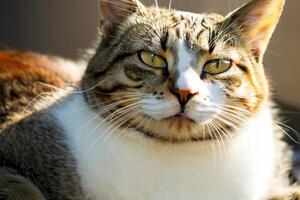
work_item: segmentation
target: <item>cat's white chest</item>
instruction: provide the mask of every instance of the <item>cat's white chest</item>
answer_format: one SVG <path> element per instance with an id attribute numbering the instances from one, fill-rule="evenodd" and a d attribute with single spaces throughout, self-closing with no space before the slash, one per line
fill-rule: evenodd
<path id="1" fill-rule="evenodd" d="M 81 177 L 83 188 L 89 197 L 94 200 L 214 200 L 260 200 L 266 191 L 273 168 L 274 154 L 272 122 L 269 113 L 264 113 L 255 121 L 249 123 L 249 128 L 226 149 L 220 144 L 199 143 L 180 145 L 173 145 L 159 144 L 143 137 L 132 131 L 122 132 L 118 129 L 107 127 L 103 124 L 99 127 L 99 120 L 94 120 L 86 124 L 95 113 L 87 109 L 81 111 L 76 114 L 71 114 L 77 109 L 86 106 L 83 99 L 79 96 L 55 113 L 61 121 L 67 133 L 68 142 L 78 163 L 78 172 Z"/>

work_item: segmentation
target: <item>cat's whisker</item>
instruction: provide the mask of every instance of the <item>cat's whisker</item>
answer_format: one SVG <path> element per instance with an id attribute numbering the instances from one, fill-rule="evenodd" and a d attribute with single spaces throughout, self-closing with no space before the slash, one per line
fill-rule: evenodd
<path id="1" fill-rule="evenodd" d="M 215 165 L 217 162 L 217 155 L 214 141 L 212 141 L 214 140 L 210 141 L 210 145 L 211 145 L 213 151 L 214 161 Z M 209 137 L 213 138 L 211 127 L 209 126 L 209 122 L 204 123 L 204 126 L 206 126 L 209 134 Z"/>
<path id="2" fill-rule="evenodd" d="M 169 4 L 168 8 L 169 14 L 171 12 L 172 2 L 172 0 L 169 0 Z"/>
<path id="3" fill-rule="evenodd" d="M 290 139 L 297 144 L 300 145 L 300 136 L 298 131 L 287 125 L 281 122 L 279 122 L 275 120 L 273 120 L 273 124 L 282 131 L 283 131 L 284 134 Z M 289 130 L 294 134 L 296 135 L 297 139 L 298 140 L 294 139 L 289 133 L 288 134 L 286 130 L 283 129 L 285 128 Z"/>
<path id="4" fill-rule="evenodd" d="M 90 131 L 90 133 L 88 133 L 85 139 L 83 139 L 87 141 L 94 133 L 98 128 L 99 127 L 103 125 L 105 126 L 105 123 L 108 123 L 114 121 L 111 118 L 115 117 L 115 115 L 117 115 L 119 113 L 124 111 L 124 112 L 131 108 L 131 107 L 138 106 L 138 101 L 137 103 L 131 104 L 127 106 L 123 107 L 119 109 L 118 109 L 110 114 L 105 118 L 101 120 L 99 124 Z M 98 112 L 98 116 L 102 115 L 104 113 L 99 114 Z M 111 119 L 110 121 L 107 120 Z M 108 111 L 110 111 L 109 109 Z"/>
<path id="5" fill-rule="evenodd" d="M 136 102 L 121 108 L 114 112 L 113 112 L 111 116 L 105 118 L 104 120 L 111 122 L 113 122 L 117 120 L 118 115 L 120 115 L 124 113 L 126 113 L 127 110 L 131 108 L 137 106 L 135 107 L 140 107 L 140 102 Z"/>
<path id="6" fill-rule="evenodd" d="M 221 105 L 223 106 L 217 105 L 217 108 L 223 111 L 233 112 L 234 113 L 239 115 L 240 116 L 244 118 L 246 118 L 246 116 L 242 114 L 253 115 L 251 114 L 254 114 L 249 111 L 245 109 L 239 107 L 228 105 Z"/>
<path id="7" fill-rule="evenodd" d="M 227 109 L 223 107 L 224 108 L 218 108 L 225 113 L 228 113 L 229 115 L 239 117 L 244 120 L 247 120 L 247 116 L 245 114 L 247 113 L 244 113 L 242 111 L 238 111 L 238 112 L 231 109 Z M 239 113 L 241 112 L 242 112 L 243 113 Z"/>
<path id="8" fill-rule="evenodd" d="M 127 113 L 118 120 L 122 121 L 123 122 L 119 123 L 116 125 L 112 123 L 103 133 L 101 133 L 95 141 L 91 148 L 93 148 L 93 146 L 97 146 L 97 151 L 100 151 L 104 145 L 113 134 L 114 134 L 115 130 L 116 130 L 126 123 L 138 114 L 142 112 L 143 111 L 139 110 L 127 115 L 126 115 Z M 98 145 L 97 145 L 100 140 L 101 140 L 101 143 Z M 122 129 L 125 130 L 125 129 L 126 128 Z M 117 136 L 116 134 L 115 138 Z"/>
<path id="9" fill-rule="evenodd" d="M 235 139 L 230 132 L 231 131 L 228 131 L 226 127 L 223 127 L 225 126 L 221 124 L 216 121 L 215 122 L 216 124 L 226 132 L 224 133 L 223 131 L 223 133 L 228 140 L 230 141 L 231 145 L 234 145 L 235 143 Z M 227 121 L 221 118 L 222 117 L 217 117 L 217 121 L 218 120 L 224 123 L 225 122 Z"/>
<path id="10" fill-rule="evenodd" d="M 223 117 L 223 119 L 226 118 L 228 122 L 228 120 L 232 123 L 231 126 L 235 127 L 234 128 L 239 130 L 240 128 L 241 127 L 246 128 L 247 121 L 246 119 L 242 119 L 239 117 L 231 113 L 229 113 L 225 111 L 221 112 L 223 113 L 219 113 L 219 116 Z M 229 125 L 231 124 L 227 124 Z"/>
<path id="11" fill-rule="evenodd" d="M 37 82 L 37 83 L 50 88 L 54 89 L 58 91 L 64 92 L 68 94 L 82 94 L 90 91 L 96 88 L 101 85 L 101 84 L 107 80 L 108 79 L 105 79 L 101 81 L 95 85 L 90 87 L 90 88 L 83 90 L 80 91 L 79 89 L 79 91 L 73 90 L 73 87 L 72 90 L 67 90 L 63 88 L 56 87 L 56 86 L 41 82 Z"/>
<path id="12" fill-rule="evenodd" d="M 89 105 L 88 105 L 84 107 L 82 107 L 71 112 L 65 114 L 72 114 L 88 109 L 93 109 L 99 107 L 99 109 L 103 109 L 104 107 L 101 105 L 107 106 L 114 105 L 118 105 L 118 103 L 122 102 L 122 103 L 133 100 L 142 99 L 143 99 L 143 97 L 135 96 L 120 96 L 122 97 L 114 98 L 113 98 L 109 101 L 102 102 L 92 105 L 93 104 Z M 131 97 L 133 98 L 130 98 Z M 123 99 L 125 100 L 122 100 Z"/>
<path id="13" fill-rule="evenodd" d="M 154 1 L 156 8 L 157 15 L 159 15 L 159 7 L 158 0 L 154 0 Z"/>
<path id="14" fill-rule="evenodd" d="M 220 156 L 220 160 L 223 160 L 224 159 L 223 155 L 225 155 L 222 153 L 224 152 L 226 151 L 225 144 L 223 140 L 222 134 L 221 134 L 219 129 L 214 123 L 214 121 L 211 121 L 210 123 L 214 130 L 215 130 L 214 133 L 217 139 L 217 140 L 219 147 Z M 222 151 L 222 147 L 223 147 L 223 152 Z M 221 140 L 221 144 L 220 142 Z"/>
<path id="15" fill-rule="evenodd" d="M 146 132 L 148 132 L 148 126 L 149 124 L 152 120 L 153 119 L 147 116 L 145 116 L 146 122 L 146 123 L 143 127 L 143 131 Z"/>
<path id="16" fill-rule="evenodd" d="M 112 140 L 111 143 L 115 143 L 113 142 L 116 141 L 118 138 L 119 137 L 124 134 L 124 132 L 128 130 L 128 128 L 132 125 L 130 124 L 128 124 L 126 128 L 125 126 Z M 147 118 L 145 116 L 141 115 L 139 116 L 137 116 L 132 122 L 133 125 L 135 122 L 136 121 L 142 119 L 140 118 L 144 118 L 142 122 L 140 122 L 138 126 L 135 128 L 138 128 L 143 124 L 146 119 L 147 121 Z M 137 115 L 142 111 L 140 110 L 133 114 L 130 115 L 134 117 Z M 114 129 L 110 131 L 113 133 L 116 130 Z M 123 120 L 125 121 L 124 118 Z M 110 144 L 109 146 L 111 146 Z"/>
<path id="17" fill-rule="evenodd" d="M 211 129 L 211 134 L 213 135 L 214 141 L 218 142 L 217 143 L 217 145 L 218 149 L 217 147 L 219 158 L 220 159 L 221 157 L 221 153 L 222 155 L 221 150 L 221 146 L 218 136 L 216 135 L 216 131 L 214 127 L 213 125 L 212 127 L 212 122 L 210 121 L 209 120 L 208 125 Z"/>
<path id="18" fill-rule="evenodd" d="M 127 99 L 122 101 L 114 102 L 116 103 L 108 104 L 107 106 L 99 108 L 100 110 L 101 108 L 101 111 L 95 114 L 92 118 L 87 121 L 82 128 L 82 129 L 86 127 L 89 124 L 95 119 L 104 114 L 108 112 L 113 108 L 123 103 L 130 101 L 140 99 L 138 98 L 130 98 L 132 99 Z"/>
<path id="19" fill-rule="evenodd" d="M 99 145 L 99 147 L 97 144 L 97 151 L 100 151 L 104 145 L 108 140 L 115 132 L 115 130 L 116 130 L 121 127 L 130 120 L 137 116 L 137 115 L 143 111 L 139 110 L 137 111 L 132 113 L 128 115 L 124 115 L 121 119 L 118 119 L 122 121 L 122 122 L 116 125 L 112 124 L 111 125 L 111 126 L 106 129 L 105 132 L 101 133 L 101 135 L 106 136 L 100 141 L 102 141 Z M 120 133 L 115 136 L 116 137 L 121 133 L 127 129 L 125 128 L 123 128 L 123 129 Z"/>
<path id="20" fill-rule="evenodd" d="M 40 98 L 44 96 L 45 95 L 49 95 L 52 93 L 50 92 L 42 92 L 42 93 L 33 98 L 25 107 L 22 112 L 23 117 L 24 116 L 29 107 L 34 104 L 34 102 L 38 101 L 38 98 Z"/>
<path id="21" fill-rule="evenodd" d="M 281 122 L 278 122 L 274 120 L 273 124 L 278 128 L 290 139 L 297 144 L 300 144 L 300 139 L 299 132 L 294 129 L 291 127 Z M 232 109 L 236 109 L 242 112 L 253 115 L 250 111 L 243 109 L 239 107 L 231 106 L 227 105 L 227 107 L 231 108 L 226 110 L 228 115 L 228 112 L 234 113 L 234 111 L 233 110 L 229 110 Z M 244 121 L 243 126 L 248 122 L 246 121 L 245 121 L 245 117 L 243 115 L 235 113 L 239 116 L 233 118 L 243 121 Z M 297 136 L 297 140 L 296 140 L 288 133 L 281 127 L 282 126 L 290 130 Z M 237 118 L 240 118 L 238 117 L 244 118 L 243 120 Z M 236 123 L 239 123 L 236 121 L 235 119 Z M 231 114 L 230 114 L 231 116 L 233 115 Z"/>
<path id="22" fill-rule="evenodd" d="M 223 111 L 224 114 L 219 114 L 219 115 L 224 117 L 230 121 L 236 124 L 236 127 L 234 128 L 238 128 L 238 126 L 240 126 L 244 128 L 246 128 L 245 123 L 246 125 L 247 121 L 243 119 L 240 119 L 238 116 L 227 113 Z"/>
<path id="23" fill-rule="evenodd" d="M 222 104 L 218 104 L 220 105 L 227 108 L 234 109 L 239 110 L 237 111 L 245 112 L 245 113 L 253 115 L 253 113 L 248 110 L 244 109 L 245 108 L 230 105 Z M 222 108 L 221 106 L 220 108 Z"/>
<path id="24" fill-rule="evenodd" d="M 94 141 L 89 147 L 88 151 L 92 150 L 93 152 L 93 148 L 98 144 L 98 142 L 102 140 L 102 139 L 107 137 L 106 133 L 108 133 L 111 129 L 120 127 L 122 125 L 128 121 L 128 120 L 121 122 L 123 123 L 117 124 L 117 125 L 112 122 L 109 121 L 102 125 L 105 127 L 105 131 L 102 133 L 100 133 L 96 131 L 100 126 L 98 125 L 96 126 L 92 132 L 93 133 L 89 133 L 89 135 L 92 134 L 96 134 L 98 135 Z M 122 120 L 127 118 L 131 115 L 127 115 L 130 111 L 128 108 L 127 112 L 123 113 L 117 117 L 119 117 L 118 121 L 119 120 Z"/>
<path id="25" fill-rule="evenodd" d="M 219 116 L 217 116 L 217 120 L 219 118 L 224 124 L 234 128 L 238 130 L 240 130 L 242 126 L 244 128 L 246 128 L 246 125 L 242 124 L 246 122 L 241 123 L 239 120 L 235 120 L 239 118 L 236 118 L 229 116 L 225 113 L 223 114 L 219 114 Z M 239 127 L 240 125 L 241 127 Z"/>
<path id="26" fill-rule="evenodd" d="M 275 123 L 273 123 L 276 127 L 284 133 L 290 140 L 294 142 L 298 145 L 300 145 L 300 142 L 296 140 L 288 133 L 287 132 L 286 130 L 285 130 L 279 125 Z M 297 137 L 299 137 L 298 135 Z"/>

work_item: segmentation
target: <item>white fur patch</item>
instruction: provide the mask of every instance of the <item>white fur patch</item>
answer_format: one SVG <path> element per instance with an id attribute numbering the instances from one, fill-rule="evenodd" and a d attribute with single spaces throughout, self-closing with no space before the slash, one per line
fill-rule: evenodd
<path id="1" fill-rule="evenodd" d="M 193 57 L 190 52 L 188 52 L 185 46 L 185 41 L 181 39 L 180 39 L 178 43 L 178 59 L 177 68 L 179 75 L 178 80 L 177 78 L 176 85 L 177 89 L 182 90 L 190 90 L 196 92 L 196 90 L 200 90 L 202 88 L 195 88 L 196 86 L 201 87 L 201 82 L 199 74 L 196 73 L 193 69 L 192 63 L 193 61 Z"/>
<path id="2" fill-rule="evenodd" d="M 247 128 L 241 129 L 233 144 L 227 146 L 221 156 L 214 152 L 211 144 L 207 142 L 202 142 L 190 144 L 173 145 L 157 143 L 151 139 L 144 138 L 141 134 L 132 130 L 122 130 L 113 125 L 102 123 L 96 119 L 86 123 L 96 113 L 89 109 L 82 95 L 77 95 L 71 100 L 60 106 L 54 113 L 66 131 L 67 141 L 78 163 L 78 172 L 81 177 L 83 189 L 92 200 L 213 200 L 255 200 L 264 196 L 268 186 L 268 182 L 271 177 L 274 166 L 274 144 L 272 120 L 269 109 L 267 105 L 257 117 L 249 120 Z M 109 127 L 115 127 L 109 131 Z M 217 144 L 212 144 L 217 148 Z"/>
<path id="3" fill-rule="evenodd" d="M 159 100 L 154 96 L 152 97 L 148 97 L 141 101 L 142 106 L 141 106 L 144 113 L 148 115 L 157 120 L 159 120 L 173 116 L 180 112 L 181 110 L 180 104 L 179 104 L 177 99 L 174 96 L 173 99 L 165 100 Z"/>

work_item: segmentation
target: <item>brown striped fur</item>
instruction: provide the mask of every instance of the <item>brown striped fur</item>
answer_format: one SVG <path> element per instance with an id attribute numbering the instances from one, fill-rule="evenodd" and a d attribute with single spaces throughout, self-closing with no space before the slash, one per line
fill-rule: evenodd
<path id="1" fill-rule="evenodd" d="M 34 105 L 33 99 L 44 93 L 46 94 L 50 94 L 55 91 L 55 88 L 64 88 L 67 86 L 76 85 L 79 80 L 76 76 L 71 73 L 69 73 L 65 70 L 72 70 L 77 71 L 77 70 L 74 64 L 74 69 L 68 69 L 67 66 L 63 66 L 68 62 L 63 59 L 58 57 L 43 55 L 31 52 L 11 51 L 2 51 L 0 54 L 0 123 L 0 130 L 7 122 L 14 123 L 22 118 L 22 112 L 26 109 L 27 113 L 35 110 L 33 105 Z M 41 99 L 38 98 L 37 101 Z"/>

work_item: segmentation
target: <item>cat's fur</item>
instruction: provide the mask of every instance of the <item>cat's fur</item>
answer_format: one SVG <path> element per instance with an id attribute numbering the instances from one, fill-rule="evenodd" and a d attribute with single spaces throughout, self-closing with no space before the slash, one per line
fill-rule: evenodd
<path id="1" fill-rule="evenodd" d="M 51 200 L 83 199 L 100 200 L 180 200 L 279 200 L 300 199 L 300 189 L 295 185 L 290 185 L 289 177 L 291 152 L 282 140 L 283 132 L 275 123 L 275 111 L 270 100 L 270 87 L 264 73 L 262 61 L 268 42 L 277 24 L 284 4 L 284 0 L 254 0 L 225 17 L 215 14 L 196 14 L 144 6 L 136 0 L 104 0 L 100 2 L 103 23 L 101 41 L 83 76 L 79 91 L 59 90 L 42 108 L 34 109 L 27 116 L 14 107 L 23 104 L 20 95 L 9 108 L 5 109 L 12 101 L 9 94 L 3 95 L 6 99 L 0 107 L 5 116 L 23 116 L 13 118 L 7 117 L 3 120 L 0 137 L 0 199 L 9 200 L 29 199 L 38 200 L 46 199 Z M 209 60 L 222 58 L 230 59 L 233 66 L 222 74 L 212 75 L 203 72 L 203 68 Z M 162 69 L 154 69 L 142 63 L 138 55 L 142 51 L 151 51 L 164 58 L 169 67 Z M 17 87 L 11 83 L 0 90 L 5 91 Z M 4 76 L 6 80 L 12 81 L 21 79 L 14 76 Z M 58 81 L 41 80 L 64 88 Z M 44 75 L 54 78 L 51 70 Z M 24 91 L 28 91 L 35 86 L 28 85 Z M 14 63 L 15 67 L 21 63 Z M 36 93 L 29 93 L 29 97 Z"/>

